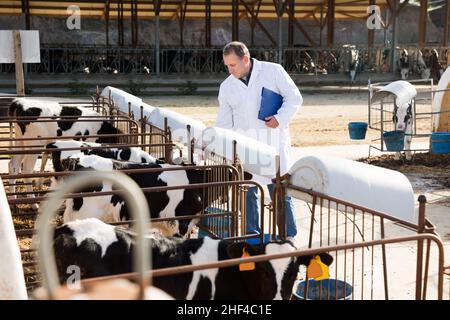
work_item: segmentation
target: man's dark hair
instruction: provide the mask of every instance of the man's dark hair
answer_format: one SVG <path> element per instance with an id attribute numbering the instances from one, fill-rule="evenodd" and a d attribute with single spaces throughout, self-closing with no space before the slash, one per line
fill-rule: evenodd
<path id="1" fill-rule="evenodd" d="M 232 53 L 236 54 L 241 59 L 245 56 L 251 57 L 249 51 L 247 47 L 244 43 L 237 41 L 233 41 L 224 46 L 223 50 L 223 54 L 224 56 L 229 54 Z"/>

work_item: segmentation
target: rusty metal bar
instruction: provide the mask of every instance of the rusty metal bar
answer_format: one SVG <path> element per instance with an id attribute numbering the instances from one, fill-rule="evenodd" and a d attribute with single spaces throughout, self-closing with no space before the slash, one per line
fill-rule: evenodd
<path id="1" fill-rule="evenodd" d="M 388 280 L 387 267 L 386 248 L 385 244 L 382 244 L 382 254 L 384 282 L 385 300 L 389 300 Z M 380 217 L 381 238 L 383 239 L 385 238 L 384 219 L 383 217 Z"/>
<path id="2" fill-rule="evenodd" d="M 439 260 L 438 263 L 439 267 L 438 278 L 438 300 L 442 300 L 443 284 L 444 247 L 439 237 L 431 234 L 418 234 L 416 235 L 379 240 L 374 240 L 362 243 L 348 244 L 313 249 L 299 250 L 293 252 L 287 253 L 264 255 L 253 256 L 246 258 L 236 258 L 213 263 L 173 267 L 154 270 L 147 272 L 153 277 L 157 277 L 196 271 L 200 270 L 235 266 L 242 263 L 267 261 L 270 260 L 311 255 L 316 255 L 324 252 L 339 251 L 347 249 L 352 249 L 363 248 L 366 246 L 374 246 L 382 244 L 388 244 L 413 241 L 428 239 L 435 242 L 438 249 Z M 136 277 L 138 273 L 128 273 L 124 274 L 82 280 L 82 283 L 91 283 L 108 279 L 112 279 L 123 278 L 132 279 Z"/>
<path id="3" fill-rule="evenodd" d="M 132 136 L 136 136 L 140 135 L 138 133 L 132 134 L 127 134 L 121 133 L 123 134 L 112 134 L 92 135 L 88 135 L 82 136 L 78 135 L 72 136 L 56 136 L 48 137 L 50 136 L 45 137 L 29 138 L 15 138 L 14 141 L 26 141 L 45 140 L 55 140 L 74 139 L 72 140 L 78 139 L 85 138 L 83 139 L 94 138 L 104 138 L 115 137 Z M 12 139 L 6 138 L 0 138 L 0 142 L 3 141 L 9 141 Z"/>
<path id="4" fill-rule="evenodd" d="M 312 240 L 314 227 L 315 217 L 315 210 L 317 198 L 315 195 L 313 198 L 311 215 L 310 226 L 310 232 L 308 244 L 308 248 L 311 248 L 312 246 Z M 321 231 L 321 228 L 320 229 Z"/>
<path id="5" fill-rule="evenodd" d="M 228 182 L 218 182 L 200 183 L 194 184 L 173 186 L 159 187 L 151 187 L 141 188 L 142 192 L 161 192 L 165 191 L 183 189 L 187 189 L 204 188 L 210 186 L 214 186 L 238 184 L 252 184 L 260 188 L 261 192 L 262 188 L 260 184 L 256 182 L 252 181 L 230 181 Z M 120 192 L 120 190 L 112 190 L 114 191 L 90 192 L 73 194 L 67 194 L 64 198 L 91 197 L 96 197 L 109 195 L 113 195 Z M 47 200 L 47 197 L 33 197 L 31 198 L 9 199 L 9 204 L 23 204 L 36 203 L 39 201 Z"/>
<path id="6" fill-rule="evenodd" d="M 358 205 L 333 197 L 325 195 L 324 194 L 307 189 L 290 184 L 285 187 L 295 190 L 303 192 L 312 196 L 316 195 L 317 196 L 322 197 L 331 201 L 338 202 L 343 205 L 347 205 L 354 208 L 358 210 L 364 211 L 368 213 L 377 215 L 378 216 L 383 217 L 391 221 L 399 223 L 413 230 L 418 230 L 418 225 L 409 222 L 374 210 Z"/>
<path id="7" fill-rule="evenodd" d="M 416 299 L 420 301 L 422 294 L 422 281 L 423 259 L 423 241 L 418 240 L 417 246 L 418 246 L 417 254 L 416 271 Z M 418 199 L 419 203 L 418 231 L 418 233 L 425 233 L 425 212 L 426 198 L 424 195 L 420 195 Z"/>
<path id="8" fill-rule="evenodd" d="M 130 147 L 161 146 L 159 145 L 165 146 L 170 145 L 168 146 L 172 146 L 175 144 L 169 144 L 165 143 L 159 144 L 129 144 L 117 143 L 119 144 L 107 145 L 105 144 L 101 146 L 72 147 L 64 148 L 42 148 L 42 145 L 27 145 L 24 147 L 30 148 L 34 149 L 22 150 L 0 150 L 0 155 L 9 155 L 28 154 L 32 154 L 51 153 L 63 151 L 71 151 L 100 150 L 109 148 L 112 149 L 118 149 Z M 12 148 L 16 149 L 21 148 L 25 148 L 22 146 L 15 146 Z"/>

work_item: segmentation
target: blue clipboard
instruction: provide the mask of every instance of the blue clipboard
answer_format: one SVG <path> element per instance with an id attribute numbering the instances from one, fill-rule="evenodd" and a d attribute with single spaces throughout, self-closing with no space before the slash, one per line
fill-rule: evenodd
<path id="1" fill-rule="evenodd" d="M 259 111 L 258 115 L 258 119 L 265 121 L 265 118 L 277 114 L 278 110 L 279 110 L 283 103 L 283 97 L 279 94 L 275 92 L 264 87 L 262 88 L 261 97 L 261 102 Z"/>

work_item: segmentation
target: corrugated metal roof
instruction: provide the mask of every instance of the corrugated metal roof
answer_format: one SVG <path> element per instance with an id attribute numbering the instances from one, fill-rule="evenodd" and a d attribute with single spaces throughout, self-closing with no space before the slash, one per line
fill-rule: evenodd
<path id="1" fill-rule="evenodd" d="M 68 16 L 67 8 L 72 5 L 78 6 L 81 10 L 81 16 L 104 18 L 109 8 L 109 17 L 115 19 L 118 15 L 118 0 L 46 1 L 20 0 L 1 0 L 0 5 L 0 15 L 19 15 L 25 12 L 27 3 L 30 16 Z M 180 16 L 186 1 L 186 18 L 205 18 L 205 0 L 162 0 L 160 17 L 164 19 L 175 19 Z M 335 0 L 335 20 L 356 19 L 366 19 L 369 0 Z M 295 0 L 295 18 L 300 19 L 313 19 L 320 20 L 321 10 L 325 18 L 328 4 L 328 0 Z M 260 19 L 273 19 L 277 17 L 273 0 L 238 0 L 240 18 L 244 19 L 250 16 L 243 3 L 257 12 Z M 211 0 L 211 18 L 232 18 L 232 0 Z M 137 0 L 138 14 L 138 19 L 148 19 L 154 17 L 154 9 L 153 0 Z M 126 19 L 131 17 L 131 6 L 132 0 L 123 0 L 123 17 Z M 377 0 L 376 4 L 382 7 L 386 6 L 386 0 Z M 285 12 L 282 18 L 287 18 L 289 14 Z"/>

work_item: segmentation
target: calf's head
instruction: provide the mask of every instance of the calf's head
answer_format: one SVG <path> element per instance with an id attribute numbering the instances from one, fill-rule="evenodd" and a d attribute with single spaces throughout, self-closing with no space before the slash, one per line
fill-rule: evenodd
<path id="1" fill-rule="evenodd" d="M 297 277 L 300 265 L 308 265 L 313 256 L 302 256 L 300 257 L 291 257 L 255 263 L 254 269 L 247 271 L 241 271 L 242 274 L 241 281 L 245 282 L 245 287 L 250 288 L 252 299 L 277 299 L 290 299 L 294 283 Z M 244 249 L 251 256 L 266 254 L 274 254 L 289 253 L 297 250 L 290 241 L 274 241 L 263 245 L 257 246 L 253 246 L 245 242 L 232 243 L 227 248 L 227 252 L 230 258 L 238 258 L 243 256 Z M 324 264 L 329 265 L 333 262 L 333 258 L 327 253 L 318 254 Z"/>
<path id="2" fill-rule="evenodd" d="M 398 130 L 406 132 L 407 128 L 411 128 L 412 114 L 412 102 L 408 102 L 410 103 L 405 103 L 404 105 L 395 108 L 395 112 L 393 117 L 393 121 L 395 125 L 395 130 Z"/>

